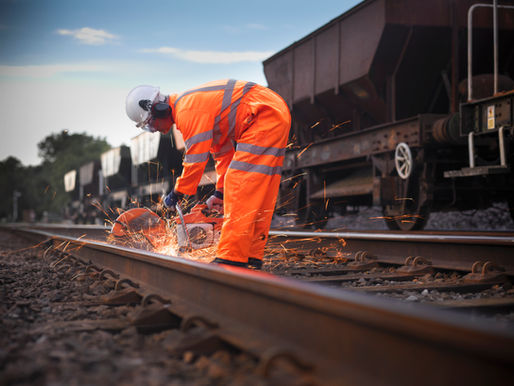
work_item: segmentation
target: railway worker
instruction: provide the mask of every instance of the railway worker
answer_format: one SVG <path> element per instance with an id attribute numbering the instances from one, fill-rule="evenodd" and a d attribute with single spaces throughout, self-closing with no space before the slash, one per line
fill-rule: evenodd
<path id="1" fill-rule="evenodd" d="M 211 82 L 179 94 L 163 95 L 156 86 L 138 86 L 128 94 L 126 102 L 127 116 L 136 122 L 136 126 L 151 132 L 168 133 L 174 123 L 182 134 L 186 145 L 182 174 L 177 180 L 173 190 L 165 197 L 164 204 L 172 210 L 187 195 L 195 194 L 210 154 L 214 157 L 217 177 L 216 191 L 206 202 L 210 210 L 217 205 L 223 207 L 224 221 L 214 263 L 255 268 L 260 268 L 278 192 L 281 172 L 291 121 L 289 109 L 281 97 L 270 89 L 251 82 L 230 79 Z"/>

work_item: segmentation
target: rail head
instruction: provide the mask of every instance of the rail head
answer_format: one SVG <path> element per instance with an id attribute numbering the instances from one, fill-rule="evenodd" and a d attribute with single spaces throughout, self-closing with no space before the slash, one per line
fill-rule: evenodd
<path id="1" fill-rule="evenodd" d="M 430 372 L 430 363 L 438 363 L 438 374 L 450 375 L 457 369 L 467 369 L 466 380 L 482 379 L 477 364 L 484 363 L 493 364 L 494 374 L 514 375 L 514 331 L 502 325 L 478 318 L 470 318 L 453 311 L 445 311 L 417 304 L 408 304 L 389 299 L 320 286 L 241 268 L 206 264 L 177 257 L 112 245 L 102 242 L 55 235 L 47 232 L 17 228 L 17 231 L 39 240 L 50 240 L 54 246 L 84 261 L 119 272 L 121 278 L 127 278 L 152 292 L 170 300 L 174 304 L 188 308 L 204 315 L 219 326 L 218 333 L 238 342 L 259 337 L 259 345 L 292 353 L 305 362 L 314 364 L 317 377 L 329 382 L 342 379 L 352 383 L 368 383 L 379 379 L 369 379 L 369 367 L 374 368 L 381 380 L 386 379 L 397 384 L 407 384 L 415 375 L 413 370 L 422 367 L 424 372 Z M 376 348 L 387 347 L 388 356 Z M 355 382 L 355 374 L 362 378 Z M 410 355 L 413 349 L 417 356 Z"/>

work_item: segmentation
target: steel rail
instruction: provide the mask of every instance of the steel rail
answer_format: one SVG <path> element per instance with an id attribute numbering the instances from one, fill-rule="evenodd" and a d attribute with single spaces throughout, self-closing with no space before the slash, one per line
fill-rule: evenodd
<path id="1" fill-rule="evenodd" d="M 316 232 L 310 231 L 294 231 L 273 229 L 268 233 L 272 236 L 305 237 L 318 237 L 340 239 L 349 239 L 358 238 L 370 240 L 419 241 L 427 242 L 470 243 L 480 244 L 487 243 L 496 243 L 506 245 L 514 245 L 514 232 L 469 232 L 441 231 L 437 233 L 428 231 L 405 233 L 397 231 L 333 231 Z M 64 234 L 76 235 L 85 234 L 92 236 L 100 234 L 104 235 L 109 231 L 110 227 L 99 225 L 77 225 L 42 223 L 14 223 L 5 225 L 9 228 L 26 228 L 57 232 Z"/>
<path id="2" fill-rule="evenodd" d="M 484 319 L 474 319 L 449 311 L 443 311 L 427 306 L 407 304 L 348 291 L 336 290 L 240 268 L 225 268 L 158 254 L 69 237 L 57 236 L 47 232 L 17 228 L 17 232 L 38 241 L 47 240 L 55 246 L 86 262 L 119 272 L 121 276 L 136 282 L 146 290 L 170 299 L 173 306 L 187 314 L 199 314 L 216 323 L 219 336 L 239 346 L 250 349 L 262 358 L 293 357 L 312 366 L 312 376 L 321 384 L 347 384 L 358 385 L 381 384 L 400 385 L 465 384 L 469 385 L 490 384 L 504 384 L 514 377 L 514 330 Z"/>
<path id="3" fill-rule="evenodd" d="M 430 233 L 400 233 L 395 231 L 387 232 L 375 232 L 377 231 L 367 232 L 352 231 L 344 232 L 316 232 L 290 231 L 272 230 L 268 233 L 273 236 L 302 237 L 316 237 L 342 239 L 351 239 L 356 238 L 370 240 L 416 241 L 431 243 L 445 242 L 446 243 L 465 243 L 480 244 L 485 243 L 510 245 L 514 246 L 514 233 L 507 235 L 485 235 L 481 233 L 460 234 L 458 235 L 450 233 L 440 233 L 436 234 Z"/>
<path id="4" fill-rule="evenodd" d="M 396 264 L 403 264 L 408 256 L 421 256 L 431 261 L 432 265 L 439 268 L 466 271 L 470 271 L 475 261 L 489 261 L 504 268 L 508 274 L 514 274 L 514 233 L 487 234 L 471 232 L 464 234 L 455 234 L 455 232 L 449 232 L 434 234 L 427 232 L 421 233 L 373 232 L 309 232 L 287 231 L 270 231 L 270 243 L 279 243 L 283 242 L 294 243 L 294 239 L 301 240 L 305 244 L 314 247 L 321 242 L 327 245 L 335 244 L 344 239 L 343 253 L 354 253 L 358 251 L 367 251 L 369 256 L 374 256 L 380 261 Z"/>
<path id="5" fill-rule="evenodd" d="M 326 232 L 270 230 L 270 245 L 286 242 L 291 243 L 301 239 L 306 248 L 314 248 L 319 245 L 321 240 L 323 245 L 339 245 L 340 240 L 345 242 L 342 251 L 349 256 L 359 251 L 367 251 L 369 256 L 373 256 L 384 263 L 403 264 L 408 256 L 421 256 L 431 261 L 432 265 L 438 268 L 470 272 L 474 263 L 478 261 L 489 261 L 504 268 L 509 275 L 514 275 L 514 232 L 459 232 L 451 231 L 434 233 L 428 231 L 407 233 L 392 231 L 362 231 Z M 57 224 L 11 224 L 12 227 L 26 227 L 74 237 L 81 236 L 98 240 L 104 240 L 110 228 L 97 225 L 83 225 L 77 226 Z"/>

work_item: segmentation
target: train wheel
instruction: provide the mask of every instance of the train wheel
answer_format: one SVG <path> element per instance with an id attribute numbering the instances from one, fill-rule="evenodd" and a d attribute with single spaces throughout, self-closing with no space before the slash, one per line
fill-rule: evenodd
<path id="1" fill-rule="evenodd" d="M 414 208 L 415 204 L 409 205 L 398 204 L 394 206 L 388 206 L 384 207 L 383 212 L 386 225 L 389 229 L 393 230 L 410 231 L 423 229 L 429 217 L 429 211 L 427 207 Z"/>
<path id="2" fill-rule="evenodd" d="M 426 200 L 426 195 L 417 172 L 416 173 L 413 155 L 408 145 L 402 142 L 397 145 L 394 157 L 396 171 L 399 178 L 396 178 L 394 193 L 395 198 L 394 202 L 386 204 L 383 208 L 383 212 L 386 224 L 389 229 L 407 231 L 424 229 L 429 216 L 429 206 Z"/>
<path id="3" fill-rule="evenodd" d="M 384 205 L 382 210 L 387 227 L 392 230 L 400 230 L 404 231 L 419 230 L 423 229 L 426 224 L 430 213 L 430 209 L 428 203 L 420 198 L 425 196 L 422 191 L 422 188 L 418 178 L 412 177 L 406 180 L 398 179 L 394 203 Z"/>

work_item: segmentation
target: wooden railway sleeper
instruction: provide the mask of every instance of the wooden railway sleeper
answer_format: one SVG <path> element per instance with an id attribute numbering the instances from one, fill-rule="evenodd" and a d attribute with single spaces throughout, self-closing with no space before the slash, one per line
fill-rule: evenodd
<path id="1" fill-rule="evenodd" d="M 127 288 L 122 290 L 112 291 L 105 295 L 101 296 L 101 303 L 108 305 L 118 305 L 139 304 L 144 297 L 132 288 Z"/>
<path id="2" fill-rule="evenodd" d="M 165 300 L 159 296 L 153 294 L 149 296 L 161 299 L 164 303 L 149 303 L 148 296 L 145 296 L 141 301 L 141 306 L 135 316 L 131 318 L 131 324 L 135 326 L 140 332 L 151 333 L 171 329 L 177 329 L 183 324 L 183 318 L 173 312 L 170 308 L 171 302 Z"/>
<path id="3" fill-rule="evenodd" d="M 101 297 L 101 302 L 105 304 L 112 305 L 117 305 L 136 304 L 140 303 L 143 297 L 140 293 L 137 292 L 134 288 L 138 289 L 139 285 L 127 278 L 119 279 L 119 275 L 109 270 L 103 270 L 100 275 L 100 279 L 105 278 L 107 274 L 119 280 L 115 280 L 114 289 L 108 294 Z M 123 288 L 123 287 L 124 284 L 127 284 L 131 287 Z"/>
<path id="4" fill-rule="evenodd" d="M 490 261 L 484 261 L 480 260 L 473 263 L 471 273 L 469 273 L 463 277 L 463 281 L 469 283 L 495 283 L 503 281 L 506 281 L 505 269 L 503 267 L 496 265 Z"/>
<path id="5" fill-rule="evenodd" d="M 432 263 L 431 261 L 421 256 L 408 256 L 405 261 L 404 265 L 398 268 L 397 271 L 399 272 L 412 274 L 431 273 L 433 272 Z"/>

